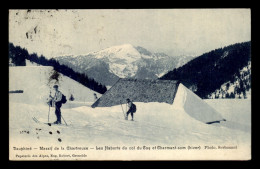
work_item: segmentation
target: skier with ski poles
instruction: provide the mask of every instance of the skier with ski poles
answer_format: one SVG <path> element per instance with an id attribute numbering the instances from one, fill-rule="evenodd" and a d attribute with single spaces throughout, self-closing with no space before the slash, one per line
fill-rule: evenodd
<path id="1" fill-rule="evenodd" d="M 128 108 L 128 112 L 127 110 L 125 120 L 128 120 L 128 116 L 131 112 L 131 114 L 132 120 L 131 118 L 132 122 L 134 119 L 134 115 L 132 114 L 136 112 L 136 105 L 134 104 L 133 103 L 129 98 L 127 100 L 126 98 Z"/>
<path id="2" fill-rule="evenodd" d="M 60 109 L 62 105 L 61 99 L 62 101 L 62 94 L 58 89 L 58 85 L 54 85 L 53 87 L 55 91 L 55 94 L 53 98 L 50 94 L 49 97 L 51 98 L 55 105 L 55 113 L 57 120 L 53 123 L 56 124 L 61 124 L 61 111 Z"/>

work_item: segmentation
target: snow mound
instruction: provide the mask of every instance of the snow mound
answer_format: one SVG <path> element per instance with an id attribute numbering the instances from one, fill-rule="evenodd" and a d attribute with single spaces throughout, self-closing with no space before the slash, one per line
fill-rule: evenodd
<path id="1" fill-rule="evenodd" d="M 53 67 L 47 66 L 20 66 L 15 67 L 9 67 L 9 73 L 10 71 L 9 80 L 9 91 L 21 90 L 24 92 L 22 93 L 9 94 L 9 100 L 12 102 L 26 103 L 33 104 L 45 104 L 51 90 L 53 96 L 54 92 L 52 86 L 57 83 L 60 87 L 60 91 L 66 96 L 68 101 L 65 105 L 66 106 L 73 104 L 85 102 L 94 102 L 94 98 L 93 94 L 96 93 L 99 98 L 101 95 L 95 92 L 68 77 L 61 74 L 59 76 L 58 81 L 49 79 L 54 72 Z M 68 100 L 71 95 L 72 94 L 75 99 L 72 103 Z"/>
<path id="2" fill-rule="evenodd" d="M 220 113 L 219 113 L 195 94 L 185 87 L 184 85 L 180 84 L 179 85 L 174 101 L 173 106 L 176 108 L 180 109 L 184 109 L 185 112 L 195 119 L 205 123 L 210 122 L 223 120 L 223 118 Z"/>

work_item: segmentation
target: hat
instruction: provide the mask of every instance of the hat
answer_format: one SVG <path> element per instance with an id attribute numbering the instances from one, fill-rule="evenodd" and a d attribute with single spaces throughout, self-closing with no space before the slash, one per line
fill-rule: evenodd
<path id="1" fill-rule="evenodd" d="M 128 98 L 125 100 L 128 102 L 130 102 L 130 99 Z"/>
<path id="2" fill-rule="evenodd" d="M 54 85 L 53 88 L 58 88 L 58 85 Z"/>

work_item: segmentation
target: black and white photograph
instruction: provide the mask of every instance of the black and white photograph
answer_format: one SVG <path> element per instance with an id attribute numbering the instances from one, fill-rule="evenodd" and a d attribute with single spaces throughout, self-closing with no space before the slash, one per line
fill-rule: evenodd
<path id="1" fill-rule="evenodd" d="M 117 160 L 124 161 L 159 160 L 252 160 L 251 149 L 251 12 L 250 8 L 176 9 L 9 9 L 9 16 L 9 161 L 60 161 Z"/>

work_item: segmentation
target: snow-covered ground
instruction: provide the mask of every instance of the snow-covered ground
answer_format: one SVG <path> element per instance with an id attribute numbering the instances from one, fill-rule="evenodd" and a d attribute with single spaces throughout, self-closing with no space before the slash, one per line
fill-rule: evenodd
<path id="1" fill-rule="evenodd" d="M 57 153 L 61 154 L 68 153 L 82 153 L 87 154 L 87 157 L 77 157 L 73 158 L 69 157 L 59 158 L 61 160 L 70 160 L 79 159 L 83 160 L 100 159 L 122 159 L 126 160 L 143 159 L 166 159 L 170 160 L 179 159 L 241 159 L 245 160 L 251 158 L 251 100 L 247 99 L 210 99 L 205 101 L 217 110 L 226 121 L 210 125 L 197 120 L 188 114 L 185 110 L 177 106 L 164 103 L 135 103 L 137 106 L 137 111 L 134 115 L 135 121 L 125 121 L 122 110 L 126 111 L 126 105 L 101 108 L 91 108 L 92 101 L 85 102 L 81 100 L 73 104 L 70 101 L 63 106 L 61 110 L 64 118 L 68 125 L 64 125 L 58 126 L 54 125 L 50 126 L 42 123 L 37 123 L 33 120 L 33 116 L 42 122 L 48 122 L 48 114 L 51 123 L 56 120 L 53 107 L 49 108 L 44 99 L 35 99 L 35 101 L 28 102 L 36 90 L 33 86 L 29 86 L 28 90 L 25 87 L 30 84 L 24 82 L 23 85 L 19 84 L 19 89 L 24 90 L 24 93 L 10 94 L 9 102 L 9 119 L 10 151 L 14 147 L 29 146 L 37 148 L 36 153 L 47 155 L 51 153 Z M 200 146 L 200 150 L 148 150 L 138 151 L 137 146 L 143 147 L 162 146 L 176 147 L 191 146 Z M 67 151 L 61 150 L 54 152 L 39 150 L 39 146 L 48 147 L 52 146 L 61 147 L 88 147 L 88 151 Z M 111 151 L 97 150 L 97 147 L 103 147 L 105 146 L 118 146 L 135 147 L 135 150 L 120 151 L 116 150 Z M 206 149 L 205 146 L 237 146 L 237 149 Z M 17 151 L 11 151 L 10 155 L 10 159 L 20 159 L 16 157 Z M 66 81 L 68 86 L 63 88 L 64 91 L 75 82 Z M 42 160 L 58 159 L 54 157 L 44 158 L 35 158 Z M 85 96 L 86 100 L 93 95 L 89 94 Z M 26 154 L 29 152 L 21 151 L 20 154 Z M 75 97 L 79 97 L 77 94 L 75 87 Z M 46 88 L 45 93 L 50 89 Z M 30 88 L 32 92 L 27 92 Z M 63 77 L 64 82 L 67 78 Z M 84 90 L 77 88 L 82 92 Z M 46 95 L 41 95 L 42 98 Z"/>
<path id="2" fill-rule="evenodd" d="M 250 158 L 250 142 L 251 134 L 250 130 L 241 130 L 236 128 L 232 128 L 219 125 L 211 125 L 205 124 L 191 117 L 185 112 L 179 109 L 176 109 L 171 105 L 164 103 L 137 103 L 137 109 L 134 122 L 124 120 L 121 106 L 115 106 L 111 108 L 92 108 L 88 106 L 83 106 L 72 108 L 62 108 L 62 115 L 69 126 L 49 126 L 45 124 L 37 123 L 31 117 L 36 117 L 39 121 L 48 122 L 48 105 L 37 106 L 28 104 L 11 102 L 9 118 L 10 118 L 10 147 L 17 145 L 54 146 L 86 146 L 90 147 L 101 146 L 123 146 L 151 145 L 170 146 L 214 146 L 238 146 L 239 149 L 234 156 L 224 158 Z M 239 124 L 247 124 L 250 128 L 250 109 L 247 100 L 242 100 L 237 106 L 233 106 L 233 100 L 225 101 L 226 109 L 222 108 L 224 117 L 229 121 Z M 207 102 L 215 107 L 219 107 L 219 100 L 208 100 Z M 54 108 L 50 108 L 50 121 L 55 121 Z M 222 159 L 223 157 L 216 155 L 210 158 Z M 113 156 L 108 156 L 103 159 L 113 159 Z M 155 155 L 149 158 L 159 158 L 158 155 Z M 29 134 L 25 133 L 21 133 L 21 131 L 29 131 Z M 203 154 L 197 156 L 189 158 L 199 158 Z M 58 130 L 61 134 L 56 134 Z M 57 141 L 60 137 L 61 142 Z M 178 156 L 174 155 L 173 159 Z M 41 131 L 36 130 L 41 128 Z M 217 152 L 221 154 L 224 152 Z M 228 150 L 226 153 L 229 154 Z"/>

